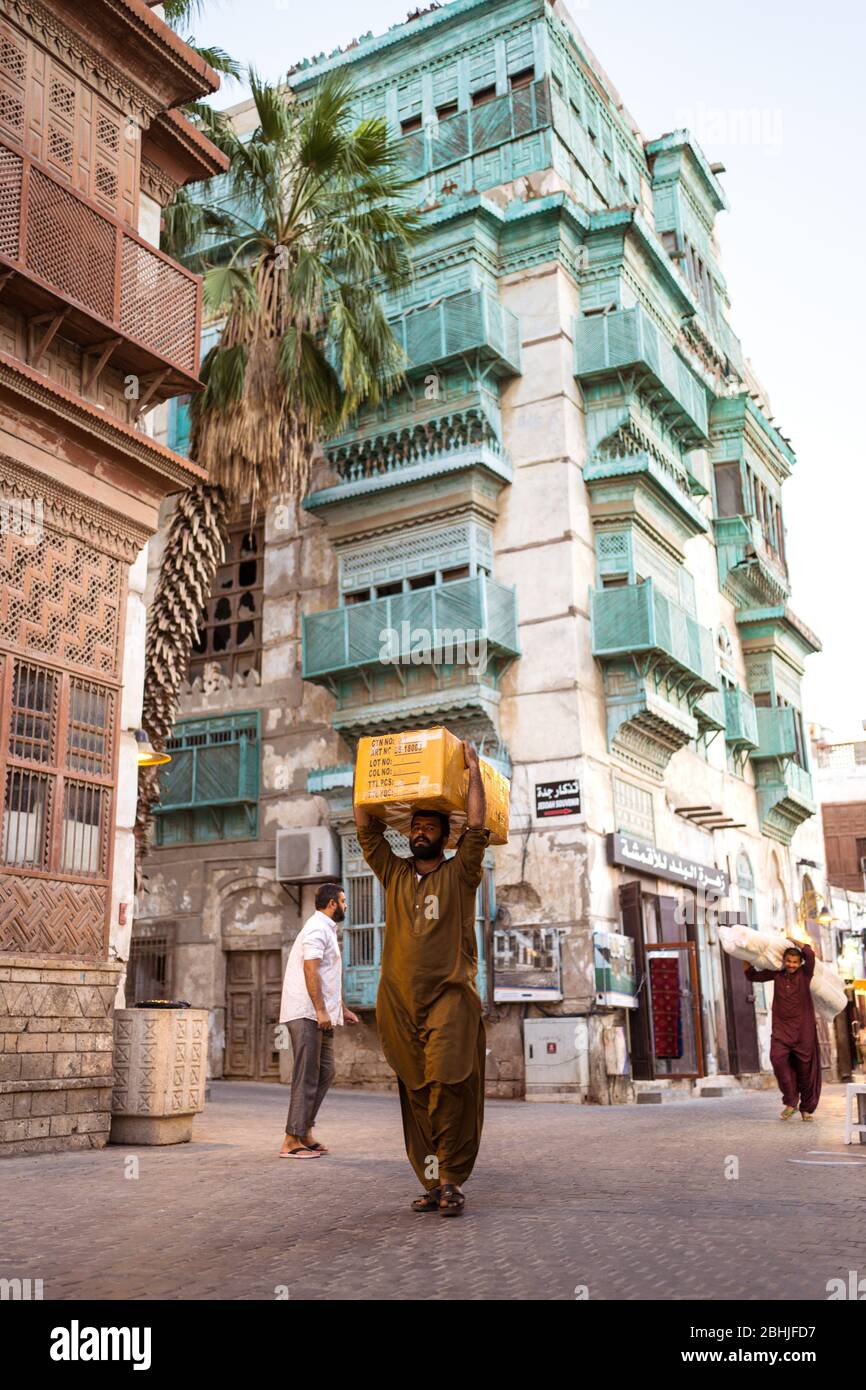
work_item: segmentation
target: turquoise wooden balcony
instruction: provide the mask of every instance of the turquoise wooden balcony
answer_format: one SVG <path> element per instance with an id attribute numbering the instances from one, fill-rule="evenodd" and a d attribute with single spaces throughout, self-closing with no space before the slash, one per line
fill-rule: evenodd
<path id="1" fill-rule="evenodd" d="M 424 645 L 431 663 L 459 664 L 459 653 L 464 642 L 485 643 L 488 660 L 519 656 L 516 591 L 484 575 L 303 616 L 302 634 L 302 678 L 328 685 L 337 676 L 383 665 L 383 647 L 389 633 L 398 650 L 390 646 L 388 665 L 398 665 Z"/>
<path id="2" fill-rule="evenodd" d="M 749 755 L 754 765 L 759 817 L 762 833 L 788 846 L 799 824 L 816 813 L 811 777 L 808 771 L 798 763 L 797 713 L 791 706 L 756 709 L 758 745 Z"/>
<path id="3" fill-rule="evenodd" d="M 789 846 L 797 827 L 817 812 L 810 773 L 792 760 L 756 762 L 755 768 L 759 823 L 763 834 Z"/>
<path id="4" fill-rule="evenodd" d="M 784 562 L 766 543 L 758 519 L 750 514 L 714 518 L 713 525 L 716 543 L 720 585 L 740 608 L 783 604 L 790 593 L 790 586 Z"/>
<path id="5" fill-rule="evenodd" d="M 519 375 L 521 370 L 521 339 L 520 322 L 516 315 L 504 307 L 492 293 L 486 290 L 474 290 L 441 301 L 433 306 L 412 311 L 391 322 L 392 329 L 408 358 L 407 371 L 411 373 L 476 354 L 496 375 L 504 377 Z"/>
<path id="6" fill-rule="evenodd" d="M 724 695 L 721 690 L 714 690 L 703 693 L 695 703 L 694 714 L 702 733 L 717 733 L 726 728 L 726 713 Z"/>
<path id="7" fill-rule="evenodd" d="M 725 735 L 726 743 L 734 748 L 747 749 L 756 749 L 758 745 L 757 713 L 751 696 L 739 689 L 726 689 L 724 693 L 725 709 Z"/>
<path id="8" fill-rule="evenodd" d="M 789 707 L 775 707 L 756 709 L 757 747 L 751 756 L 754 762 L 774 758 L 789 758 L 797 755 L 797 743 L 794 708 Z"/>
<path id="9" fill-rule="evenodd" d="M 587 382 L 634 372 L 657 397 L 652 409 L 663 415 L 667 422 L 678 426 L 687 447 L 699 447 L 709 439 L 709 423 L 706 391 L 699 380 L 676 352 L 673 346 L 640 306 L 575 320 L 574 328 L 575 377 Z"/>
<path id="10" fill-rule="evenodd" d="M 641 584 L 598 590 L 591 593 L 592 654 L 599 660 L 633 658 L 643 670 L 655 670 L 696 698 L 717 689 L 718 681 L 715 670 L 712 634 L 681 607 L 656 588 L 653 580 L 649 579 Z"/>
<path id="11" fill-rule="evenodd" d="M 408 134 L 400 142 L 407 178 L 418 178 L 434 170 L 444 170 L 450 166 L 541 129 L 550 124 L 550 100 L 547 78 L 542 78 L 526 87 L 513 90 L 470 110 L 458 112 L 422 130 Z"/>

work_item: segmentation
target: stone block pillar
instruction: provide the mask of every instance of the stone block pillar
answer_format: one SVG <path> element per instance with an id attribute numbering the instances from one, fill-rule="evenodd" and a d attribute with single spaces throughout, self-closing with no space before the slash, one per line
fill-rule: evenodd
<path id="1" fill-rule="evenodd" d="M 204 1108 L 207 1062 L 208 1009 L 120 1009 L 115 1012 L 114 1087 L 110 1139 L 115 1144 L 166 1144 L 190 1141 L 194 1116 Z"/>

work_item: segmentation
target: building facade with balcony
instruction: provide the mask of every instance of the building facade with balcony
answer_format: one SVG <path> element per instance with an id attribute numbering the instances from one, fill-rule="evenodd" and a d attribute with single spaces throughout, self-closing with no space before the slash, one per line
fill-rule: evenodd
<path id="1" fill-rule="evenodd" d="M 825 845 L 828 882 L 840 889 L 858 893 L 866 891 L 866 737 L 841 739 L 824 730 L 816 728 L 812 732 L 812 755 L 815 772 L 816 795 L 820 805 Z"/>
<path id="2" fill-rule="evenodd" d="M 134 893 L 133 831 L 138 775 L 136 744 L 143 681 L 146 554 L 164 496 L 200 477 L 195 465 L 154 438 L 147 414 L 156 404 L 197 385 L 201 294 L 199 280 L 159 251 L 160 208 L 181 184 L 206 178 L 223 166 L 222 158 L 176 108 L 218 87 L 218 77 L 140 0 L 21 2 L 4 6 L 0 27 L 0 776 L 0 1011 L 5 1048 L 0 1051 L 0 1149 L 17 1153 L 103 1145 L 109 1131 L 115 1000 L 123 1004 L 123 966 L 128 956 Z"/>
<path id="3" fill-rule="evenodd" d="M 275 502 L 254 539 L 264 587 L 215 589 L 221 650 L 210 650 L 211 608 L 178 732 L 256 715 L 261 743 L 255 830 L 227 837 L 203 805 L 204 844 L 189 831 L 153 851 L 145 913 L 192 1002 L 211 1006 L 228 1075 L 277 1075 L 268 1026 L 278 965 L 312 902 L 311 889 L 292 897 L 273 878 L 277 829 L 328 824 L 337 838 L 351 911 L 345 935 L 347 997 L 365 1021 L 338 1040 L 341 1081 L 387 1085 L 373 1009 L 381 935 L 381 900 L 355 840 L 350 804 L 353 751 L 363 734 L 441 724 L 474 741 L 512 776 L 510 844 L 491 851 L 479 911 L 482 982 L 488 1007 L 490 1095 L 550 1094 L 605 1103 L 632 1099 L 639 1088 L 767 1079 L 769 1042 L 768 1001 L 730 967 L 717 942 L 720 920 L 790 928 L 802 895 L 803 864 L 821 861 L 799 689 L 806 659 L 819 643 L 791 609 L 781 491 L 796 461 L 732 329 L 715 225 L 726 202 L 716 173 L 685 130 L 646 142 L 562 4 L 539 0 L 456 0 L 295 70 L 289 81 L 301 101 L 328 70 L 347 69 L 356 85 L 358 117 L 382 116 L 400 136 L 425 223 L 411 287 L 387 305 L 408 360 L 404 388 L 323 446 L 313 489 L 297 512 Z M 527 1092 L 526 1025 L 553 1015 L 581 1021 L 573 1080 Z M 239 608 L 261 604 L 261 645 Z M 248 673 L 235 665 L 244 623 Z M 164 797 L 161 824 L 182 813 Z"/>

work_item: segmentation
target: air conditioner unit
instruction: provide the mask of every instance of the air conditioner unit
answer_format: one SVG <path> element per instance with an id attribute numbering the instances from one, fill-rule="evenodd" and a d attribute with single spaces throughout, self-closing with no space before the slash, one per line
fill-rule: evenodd
<path id="1" fill-rule="evenodd" d="M 341 861 L 339 848 L 336 837 L 327 826 L 317 826 L 307 828 L 278 830 L 276 840 L 276 878 L 278 882 L 297 884 L 311 882 L 339 881 L 341 873 Z"/>

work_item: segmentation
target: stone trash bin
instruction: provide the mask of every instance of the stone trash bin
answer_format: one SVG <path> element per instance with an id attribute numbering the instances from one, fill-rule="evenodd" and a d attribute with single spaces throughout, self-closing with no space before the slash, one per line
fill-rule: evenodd
<path id="1" fill-rule="evenodd" d="M 148 1007 L 116 1010 L 114 1017 L 114 1079 L 109 1144 L 160 1145 L 186 1142 L 191 1139 L 194 1116 L 204 1108 L 207 1071 L 208 1014 L 206 1009 Z"/>

